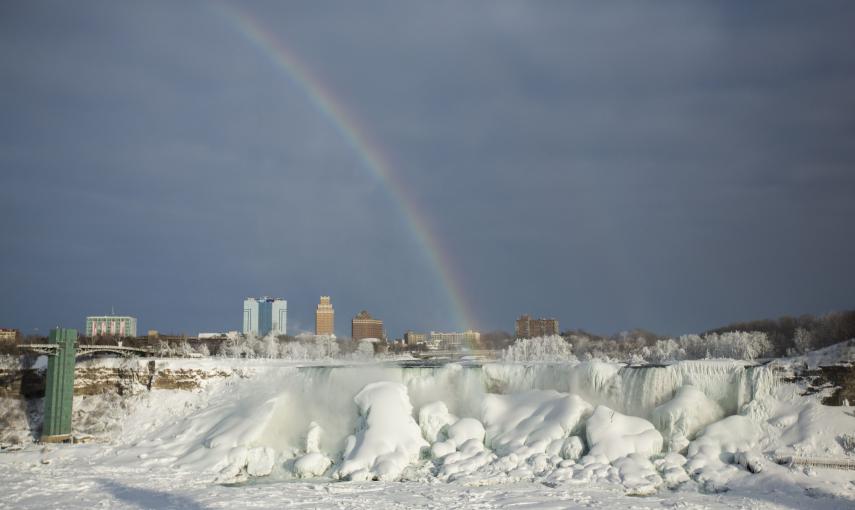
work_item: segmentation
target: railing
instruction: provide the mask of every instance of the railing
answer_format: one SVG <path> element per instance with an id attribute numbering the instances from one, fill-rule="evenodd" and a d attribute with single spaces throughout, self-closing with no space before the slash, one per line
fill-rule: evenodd
<path id="1" fill-rule="evenodd" d="M 114 353 L 122 356 L 141 355 L 147 355 L 154 354 L 154 351 L 150 349 L 122 346 L 98 345 L 78 345 L 76 349 L 76 355 L 78 356 L 96 353 Z M 19 346 L 19 349 L 32 351 L 40 354 L 53 355 L 57 354 L 58 344 L 24 344 Z"/>
<path id="2" fill-rule="evenodd" d="M 817 458 L 809 457 L 794 457 L 786 457 L 778 459 L 778 463 L 783 464 L 799 465 L 832 469 L 847 470 L 855 470 L 855 459 L 848 458 L 844 459 Z"/>

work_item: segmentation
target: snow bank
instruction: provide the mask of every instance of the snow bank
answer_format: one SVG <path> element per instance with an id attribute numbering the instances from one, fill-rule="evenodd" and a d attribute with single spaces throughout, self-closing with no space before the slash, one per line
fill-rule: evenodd
<path id="1" fill-rule="evenodd" d="M 363 479 L 396 480 L 407 465 L 418 460 L 421 449 L 429 445 L 422 437 L 421 430 L 412 417 L 412 407 L 405 386 L 399 383 L 385 382 L 375 382 L 368 385 L 357 394 L 354 400 L 358 407 L 362 420 L 356 435 L 350 437 L 345 448 L 342 462 L 334 474 L 337 478 L 358 480 Z"/>
<path id="2" fill-rule="evenodd" d="M 610 462 L 633 453 L 649 456 L 660 452 L 663 445 L 663 437 L 650 422 L 641 418 L 623 415 L 604 406 L 598 406 L 588 420 L 586 428 L 587 439 L 590 449 L 588 456 L 592 458 L 603 458 Z"/>

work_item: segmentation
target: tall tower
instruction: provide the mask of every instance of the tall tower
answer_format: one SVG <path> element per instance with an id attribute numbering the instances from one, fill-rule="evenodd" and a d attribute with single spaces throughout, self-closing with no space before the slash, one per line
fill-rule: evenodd
<path id="1" fill-rule="evenodd" d="M 329 296 L 321 296 L 316 312 L 316 335 L 334 335 L 334 310 L 331 304 Z"/>

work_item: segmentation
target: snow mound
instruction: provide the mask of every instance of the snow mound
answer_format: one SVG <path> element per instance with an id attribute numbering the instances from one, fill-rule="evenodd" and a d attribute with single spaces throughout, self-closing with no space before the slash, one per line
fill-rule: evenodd
<path id="1" fill-rule="evenodd" d="M 422 431 L 412 417 L 412 408 L 405 385 L 399 383 L 382 381 L 368 384 L 356 396 L 354 400 L 358 407 L 362 421 L 355 435 L 348 438 L 341 464 L 334 474 L 337 478 L 357 480 L 362 479 L 393 480 L 398 478 L 407 465 L 418 460 L 422 448 L 429 446 L 422 436 Z"/>
<path id="2" fill-rule="evenodd" d="M 588 420 L 586 428 L 587 438 L 590 449 L 588 456 L 594 458 L 603 458 L 610 462 L 633 453 L 650 456 L 660 452 L 663 445 L 663 437 L 650 422 L 641 418 L 623 415 L 604 406 L 598 406 Z"/>

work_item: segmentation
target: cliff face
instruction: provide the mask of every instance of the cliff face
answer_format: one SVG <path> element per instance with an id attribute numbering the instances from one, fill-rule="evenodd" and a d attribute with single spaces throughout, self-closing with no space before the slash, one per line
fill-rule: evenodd
<path id="1" fill-rule="evenodd" d="M 192 368 L 175 368 L 167 364 L 143 360 L 139 361 L 130 360 L 125 362 L 101 365 L 94 363 L 78 364 L 75 370 L 74 389 L 74 396 L 83 396 L 110 393 L 125 395 L 156 389 L 192 390 L 198 388 L 207 379 L 232 376 L 234 372 L 230 369 Z M 0 397 L 22 399 L 32 399 L 44 397 L 46 370 L 40 369 L 0 368 Z"/>
<path id="2" fill-rule="evenodd" d="M 847 402 L 851 405 L 855 404 L 855 364 L 847 363 L 841 363 L 832 365 L 825 365 L 814 368 L 807 368 L 797 369 L 793 377 L 786 378 L 784 382 L 802 383 L 805 389 L 804 396 L 823 392 L 822 404 L 832 406 L 840 406 Z"/>
<path id="3" fill-rule="evenodd" d="M 72 423 L 74 435 L 84 437 L 108 438 L 121 428 L 121 420 L 134 400 L 133 395 L 145 396 L 151 389 L 178 390 L 194 390 L 200 388 L 206 381 L 235 375 L 245 376 L 238 368 L 215 368 L 216 363 L 182 366 L 180 361 L 171 360 L 119 359 L 104 358 L 79 362 L 75 367 L 73 416 Z M 0 449 L 39 439 L 42 424 L 46 373 L 43 362 L 41 368 L 21 369 L 16 361 L 0 365 Z"/>

